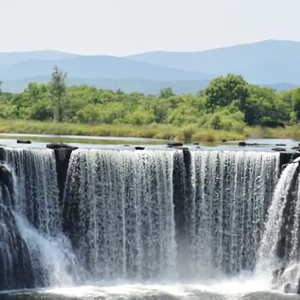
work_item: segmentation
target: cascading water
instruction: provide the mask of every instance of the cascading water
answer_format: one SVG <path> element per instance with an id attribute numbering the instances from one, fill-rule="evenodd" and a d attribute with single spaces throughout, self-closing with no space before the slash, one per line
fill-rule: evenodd
<path id="1" fill-rule="evenodd" d="M 15 186 L 14 191 L 14 209 L 20 214 L 28 219 L 28 220 L 39 232 L 54 235 L 61 229 L 61 215 L 58 200 L 58 193 L 56 167 L 54 155 L 52 150 L 20 149 L 6 149 L 5 154 L 5 161 L 14 172 L 13 176 Z"/>
<path id="2" fill-rule="evenodd" d="M 252 270 L 256 262 L 256 255 L 262 235 L 267 209 L 271 202 L 273 190 L 278 178 L 279 170 L 278 155 L 272 153 L 216 151 L 191 151 L 191 185 L 186 202 L 185 209 L 187 233 L 189 247 L 184 249 L 190 259 L 185 262 L 185 267 L 189 267 L 192 277 L 208 278 L 223 274 L 236 274 L 242 270 Z"/>
<path id="3" fill-rule="evenodd" d="M 140 282 L 147 280 L 159 282 L 166 280 L 197 280 L 201 282 L 214 278 L 234 276 L 244 271 L 253 271 L 256 264 L 269 259 L 268 252 L 273 254 L 284 233 L 286 203 L 295 195 L 291 188 L 300 194 L 299 184 L 294 184 L 298 164 L 290 164 L 283 173 L 272 198 L 280 171 L 279 153 L 243 151 L 220 151 L 148 150 L 141 151 L 121 150 L 77 150 L 72 152 L 63 193 L 59 192 L 58 187 L 55 156 L 52 150 L 5 149 L 2 161 L 12 178 L 0 184 L 0 275 L 6 276 L 4 283 L 0 283 L 0 289 L 6 289 L 94 283 L 119 279 Z M 293 222 L 289 225 L 292 233 L 284 242 L 289 251 L 288 256 L 297 257 L 299 249 L 298 235 L 300 200 L 287 208 L 293 212 Z M 268 208 L 270 213 L 266 223 Z"/>
<path id="4" fill-rule="evenodd" d="M 298 163 L 293 163 L 286 167 L 282 174 L 274 193 L 274 198 L 271 206 L 268 213 L 268 220 L 266 224 L 266 227 L 259 251 L 259 259 L 257 268 L 262 270 L 267 268 L 272 269 L 280 267 L 277 260 L 277 248 L 280 236 L 280 232 L 284 221 L 284 211 L 286 207 L 290 190 L 294 179 L 295 173 L 298 167 Z"/>
<path id="5" fill-rule="evenodd" d="M 281 286 L 284 290 L 284 286 L 289 285 L 288 290 L 295 292 L 300 292 L 300 287 L 299 283 L 300 276 L 299 253 L 300 201 L 300 185 L 299 164 L 300 160 L 299 158 L 287 166 L 283 172 L 275 190 L 272 204 L 268 213 L 268 220 L 266 224 L 266 229 L 260 247 L 258 255 L 258 260 L 256 268 L 257 274 L 266 274 L 266 276 L 276 269 L 277 276 L 275 279 L 276 286 Z"/>
<path id="6" fill-rule="evenodd" d="M 111 279 L 173 278 L 176 274 L 176 254 L 175 229 L 173 207 L 173 186 L 172 176 L 174 151 L 136 151 L 90 150 L 84 151 L 78 150 L 72 153 L 69 169 L 64 203 L 65 229 L 75 248 L 80 255 L 83 264 L 94 280 Z"/>
<path id="7" fill-rule="evenodd" d="M 16 288 L 35 287 L 74 284 L 76 273 L 76 258 L 72 251 L 70 244 L 62 233 L 62 214 L 59 204 L 55 158 L 52 150 L 3 149 L 4 155 L 3 160 L 13 172 L 11 176 L 12 191 L 9 191 L 7 186 L 2 184 L 2 210 L 5 215 L 0 216 L 0 221 L 6 233 L 0 237 L 1 248 L 6 250 L 0 253 L 0 260 L 4 265 L 2 277 L 5 288 Z M 11 269 L 14 263 L 18 263 L 16 267 Z"/>

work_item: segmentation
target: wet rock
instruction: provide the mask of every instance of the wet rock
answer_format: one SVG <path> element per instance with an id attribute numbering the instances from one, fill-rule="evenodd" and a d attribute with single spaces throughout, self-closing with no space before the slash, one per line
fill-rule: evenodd
<path id="1" fill-rule="evenodd" d="M 239 142 L 239 146 L 257 146 L 260 144 L 256 143 L 253 143 Z"/>
<path id="2" fill-rule="evenodd" d="M 280 164 L 281 168 L 282 168 L 292 162 L 297 158 L 300 156 L 300 153 L 298 152 L 290 152 L 286 151 L 284 152 L 280 152 Z"/>
<path id="3" fill-rule="evenodd" d="M 28 141 L 22 140 L 17 140 L 17 143 L 20 144 L 31 144 L 31 141 L 27 140 Z"/>
<path id="4" fill-rule="evenodd" d="M 297 291 L 296 291 L 299 296 L 300 294 L 300 279 L 299 277 L 298 282 Z"/>
<path id="5" fill-rule="evenodd" d="M 145 150 L 145 147 L 137 147 L 139 146 L 135 147 L 135 150 Z"/>
<path id="6" fill-rule="evenodd" d="M 285 268 L 283 267 L 278 269 L 277 269 L 272 272 L 273 278 L 278 278 L 276 279 L 280 278 L 280 277 L 283 273 L 285 270 Z"/>
<path id="7" fill-rule="evenodd" d="M 52 144 L 47 144 L 47 148 L 50 149 L 54 150 L 55 158 L 56 160 L 57 178 L 59 190 L 59 200 L 61 204 L 63 200 L 63 199 L 65 183 L 67 175 L 67 172 L 71 155 L 74 150 L 78 149 L 78 147 L 74 147 L 67 144 L 61 143 L 50 143 Z"/>
<path id="8" fill-rule="evenodd" d="M 284 293 L 291 293 L 292 291 L 292 287 L 290 283 L 288 283 L 284 285 Z"/>
<path id="9" fill-rule="evenodd" d="M 13 193 L 13 180 L 12 175 L 10 170 L 8 170 L 6 166 L 1 164 L 0 165 L 0 183 L 5 184 L 3 185 L 7 186 L 7 187 L 11 194 Z"/>
<path id="10" fill-rule="evenodd" d="M 61 149 L 65 149 L 74 150 L 78 149 L 78 147 L 71 146 L 67 144 L 63 143 L 50 143 L 52 144 L 47 144 L 47 148 L 55 150 Z"/>
<path id="11" fill-rule="evenodd" d="M 281 269 L 277 269 L 273 271 L 272 272 L 272 278 L 271 282 L 273 286 L 274 289 L 278 288 L 280 284 L 281 276 L 285 269 L 283 268 L 279 268 Z"/>
<path id="12" fill-rule="evenodd" d="M 280 152 L 284 152 L 287 150 L 284 148 L 273 148 L 272 151 Z"/>
<path id="13" fill-rule="evenodd" d="M 272 274 L 273 275 L 272 284 L 273 284 L 275 289 L 283 290 L 286 293 L 300 294 L 300 266 L 299 264 L 295 264 L 285 268 L 281 268 L 273 271 Z"/>
<path id="14" fill-rule="evenodd" d="M 181 147 L 184 145 L 181 143 L 169 143 L 168 146 L 171 147 Z"/>
<path id="15" fill-rule="evenodd" d="M 299 151 L 300 151 L 300 146 L 295 146 L 297 147 L 293 147 L 292 150 Z"/>
<path id="16" fill-rule="evenodd" d="M 285 144 L 277 144 L 274 146 L 279 147 L 283 147 L 287 145 Z"/>

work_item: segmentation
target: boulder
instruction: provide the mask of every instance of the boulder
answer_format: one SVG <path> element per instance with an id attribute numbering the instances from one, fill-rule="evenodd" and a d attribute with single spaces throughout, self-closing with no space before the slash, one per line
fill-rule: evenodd
<path id="1" fill-rule="evenodd" d="M 20 144 L 31 144 L 31 141 L 27 140 L 28 141 L 22 140 L 17 140 L 17 143 Z"/>
<path id="2" fill-rule="evenodd" d="M 171 147 L 181 147 L 184 145 L 181 143 L 169 143 L 168 146 Z"/>
<path id="3" fill-rule="evenodd" d="M 273 148 L 272 151 L 280 152 L 284 152 L 287 150 L 284 148 Z"/>
<path id="4" fill-rule="evenodd" d="M 71 150 L 75 150 L 79 148 L 77 147 L 71 146 L 67 144 L 63 143 L 50 143 L 52 144 L 47 144 L 47 148 L 55 150 L 66 149 Z"/>
<path id="5" fill-rule="evenodd" d="M 239 144 L 238 145 L 243 147 L 248 145 L 247 144 L 246 142 L 239 142 Z"/>
<path id="6" fill-rule="evenodd" d="M 274 146 L 279 147 L 283 147 L 287 145 L 285 144 L 277 144 Z"/>
<path id="7" fill-rule="evenodd" d="M 145 148 L 146 147 L 141 147 L 137 146 L 136 145 L 135 150 L 144 150 Z"/>

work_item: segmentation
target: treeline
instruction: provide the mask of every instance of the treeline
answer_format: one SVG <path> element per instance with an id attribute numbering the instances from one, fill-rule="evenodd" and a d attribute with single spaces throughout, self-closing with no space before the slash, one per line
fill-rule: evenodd
<path id="1" fill-rule="evenodd" d="M 53 73 L 51 82 L 44 84 L 31 83 L 22 93 L 18 94 L 5 93 L 0 91 L 0 119 L 16 119 L 78 123 L 105 124 L 119 125 L 124 124 L 136 125 L 159 124 L 171 124 L 179 127 L 204 128 L 242 132 L 245 126 L 262 126 L 271 127 L 291 125 L 300 123 L 300 87 L 294 90 L 279 93 L 269 88 L 250 85 L 240 76 L 230 74 L 225 77 L 219 77 L 211 81 L 208 87 L 197 94 L 174 95 L 171 88 L 162 89 L 158 96 L 135 93 L 125 94 L 121 90 L 115 91 L 97 89 L 86 85 L 77 86 L 66 88 L 65 81 L 67 75 L 56 68 Z"/>

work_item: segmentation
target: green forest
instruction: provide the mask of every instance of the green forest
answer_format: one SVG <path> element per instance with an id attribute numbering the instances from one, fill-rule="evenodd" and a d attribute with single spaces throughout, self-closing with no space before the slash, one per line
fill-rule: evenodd
<path id="1" fill-rule="evenodd" d="M 114 91 L 97 89 L 86 85 L 66 87 L 65 81 L 67 74 L 55 68 L 53 72 L 51 81 L 47 84 L 30 83 L 26 89 L 20 94 L 11 94 L 0 90 L 0 132 L 37 133 L 94 135 L 115 136 L 130 136 L 193 141 L 227 139 L 241 139 L 250 134 L 260 134 L 279 137 L 297 137 L 300 127 L 300 87 L 296 89 L 279 93 L 269 88 L 248 84 L 241 76 L 230 74 L 225 77 L 221 76 L 212 80 L 207 88 L 195 94 L 174 95 L 171 88 L 162 89 L 159 95 L 146 95 L 138 93 L 125 94 L 120 90 Z"/>

